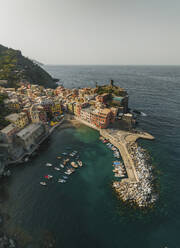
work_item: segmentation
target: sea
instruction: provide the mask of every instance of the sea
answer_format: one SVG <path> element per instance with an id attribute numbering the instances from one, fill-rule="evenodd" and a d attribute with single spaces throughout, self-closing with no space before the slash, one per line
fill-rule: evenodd
<path id="1" fill-rule="evenodd" d="M 155 141 L 139 140 L 139 145 L 147 150 L 151 157 L 151 162 L 154 168 L 159 198 L 154 207 L 149 209 L 143 210 L 132 208 L 118 200 L 111 186 L 113 180 L 112 163 L 114 159 L 112 152 L 100 141 L 98 132 L 83 125 L 65 129 L 57 128 L 48 140 L 40 147 L 36 156 L 26 163 L 21 164 L 11 169 L 13 175 L 6 179 L 1 187 L 0 202 L 0 208 L 4 215 L 7 231 L 19 240 L 20 247 L 47 247 L 48 242 L 58 248 L 171 248 L 180 248 L 180 117 L 180 66 L 56 66 L 43 66 L 52 76 L 59 79 L 61 84 L 68 88 L 89 87 L 94 87 L 96 82 L 100 85 L 108 84 L 112 78 L 115 85 L 125 88 L 129 95 L 129 108 L 141 111 L 142 115 L 138 117 L 137 129 L 146 131 L 155 136 Z M 57 183 L 58 178 L 62 178 L 64 169 L 58 171 L 44 165 L 48 162 L 59 167 L 58 157 L 64 152 L 74 151 L 78 151 L 80 158 L 83 162 L 83 166 L 70 175 L 66 183 Z M 54 176 L 45 188 L 39 184 L 48 173 Z"/>

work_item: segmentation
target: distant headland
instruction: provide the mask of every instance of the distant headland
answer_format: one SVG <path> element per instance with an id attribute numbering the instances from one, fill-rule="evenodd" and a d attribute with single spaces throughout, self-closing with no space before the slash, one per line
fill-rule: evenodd
<path id="1" fill-rule="evenodd" d="M 56 82 L 59 80 L 53 78 L 41 67 L 43 64 L 35 60 L 32 60 L 22 55 L 21 51 L 12 49 L 13 48 L 8 48 L 2 45 L 0 45 L 0 86 L 13 87 L 17 88 L 18 86 L 19 88 L 19 82 L 27 82 L 32 83 L 36 82 L 36 84 L 46 87 L 56 88 Z"/>

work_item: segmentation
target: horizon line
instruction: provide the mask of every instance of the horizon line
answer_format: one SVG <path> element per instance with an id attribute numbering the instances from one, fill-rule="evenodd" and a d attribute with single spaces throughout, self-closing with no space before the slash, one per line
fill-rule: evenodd
<path id="1" fill-rule="evenodd" d="M 43 66 L 180 66 L 180 64 L 43 64 Z"/>

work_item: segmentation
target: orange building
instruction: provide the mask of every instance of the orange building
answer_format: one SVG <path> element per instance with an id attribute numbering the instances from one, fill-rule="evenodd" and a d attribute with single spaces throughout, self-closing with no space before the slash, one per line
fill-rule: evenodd
<path id="1" fill-rule="evenodd" d="M 112 114 L 110 109 L 106 108 L 102 109 L 97 109 L 92 112 L 91 113 L 91 123 L 99 128 L 106 128 L 108 127 L 110 123 L 111 117 Z"/>

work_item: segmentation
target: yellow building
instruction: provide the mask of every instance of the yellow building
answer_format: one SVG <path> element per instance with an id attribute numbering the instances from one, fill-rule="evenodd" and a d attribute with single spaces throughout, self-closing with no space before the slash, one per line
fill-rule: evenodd
<path id="1" fill-rule="evenodd" d="M 24 112 L 22 112 L 18 114 L 17 113 L 11 114 L 7 116 L 6 117 L 5 119 L 10 122 L 14 124 L 16 127 L 21 129 L 25 127 L 29 122 L 27 114 Z"/>
<path id="2" fill-rule="evenodd" d="M 74 114 L 77 115 L 78 115 L 78 106 L 77 105 L 79 104 L 75 104 L 74 107 Z"/>
<path id="3" fill-rule="evenodd" d="M 74 102 L 69 102 L 71 103 L 68 103 L 67 107 L 69 112 L 72 114 L 74 114 L 74 104 L 75 106 Z"/>
<path id="4" fill-rule="evenodd" d="M 54 101 L 54 103 L 51 107 L 52 114 L 54 115 L 58 115 L 62 114 L 62 110 L 61 105 L 58 101 Z"/>
<path id="5" fill-rule="evenodd" d="M 11 110 L 19 110 L 20 109 L 20 105 L 18 101 L 19 100 L 13 99 L 7 99 L 3 101 L 5 102 L 4 103 L 5 107 Z"/>

